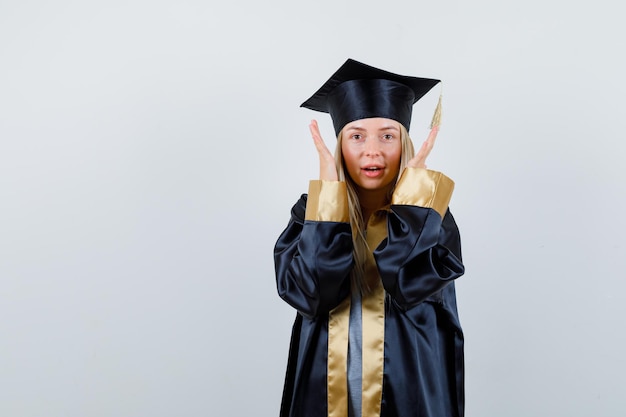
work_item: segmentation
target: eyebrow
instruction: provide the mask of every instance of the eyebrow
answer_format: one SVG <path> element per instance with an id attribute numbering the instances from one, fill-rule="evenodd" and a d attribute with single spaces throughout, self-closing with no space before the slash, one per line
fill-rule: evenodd
<path id="1" fill-rule="evenodd" d="M 378 129 L 378 131 L 383 131 L 390 130 L 399 131 L 400 129 L 392 125 L 387 125 L 389 126 L 384 126 Z M 351 131 L 349 130 L 364 131 L 366 130 L 366 128 L 359 126 L 352 126 L 350 127 L 349 127 L 345 130 Z"/>
<path id="2" fill-rule="evenodd" d="M 345 130 L 352 130 L 363 131 L 366 129 L 358 126 L 351 126 L 353 127 L 349 127 Z"/>
<path id="3" fill-rule="evenodd" d="M 386 126 L 378 130 L 392 130 L 399 131 L 400 129 L 395 126 L 391 125 L 387 126 Z"/>

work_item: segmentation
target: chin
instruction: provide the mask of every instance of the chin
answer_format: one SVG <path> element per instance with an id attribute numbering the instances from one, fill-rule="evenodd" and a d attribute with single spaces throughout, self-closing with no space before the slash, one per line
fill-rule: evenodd
<path id="1" fill-rule="evenodd" d="M 390 182 L 379 182 L 375 183 L 369 182 L 364 182 L 358 183 L 356 184 L 358 188 L 364 191 L 368 191 L 372 192 L 377 191 L 382 191 L 387 192 L 392 186 L 393 188 L 393 183 L 392 181 Z"/>

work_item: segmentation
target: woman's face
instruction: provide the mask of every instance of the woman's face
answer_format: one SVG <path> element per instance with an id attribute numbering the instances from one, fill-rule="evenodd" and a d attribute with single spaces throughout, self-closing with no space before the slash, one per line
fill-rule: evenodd
<path id="1" fill-rule="evenodd" d="M 402 145 L 401 144 L 401 136 L 400 123 L 391 119 L 381 118 L 369 118 L 350 122 L 342 129 L 342 141 L 341 148 L 346 168 L 348 173 L 360 191 L 386 191 L 392 186 L 399 172 Z"/>

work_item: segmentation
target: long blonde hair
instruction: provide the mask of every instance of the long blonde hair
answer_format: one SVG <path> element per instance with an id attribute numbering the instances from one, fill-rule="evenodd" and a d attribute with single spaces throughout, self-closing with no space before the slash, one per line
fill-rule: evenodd
<path id="1" fill-rule="evenodd" d="M 340 131 L 337 138 L 337 143 L 335 153 L 335 159 L 338 172 L 338 179 L 345 182 L 347 186 L 348 196 L 349 215 L 352 231 L 353 247 L 354 267 L 352 271 L 352 278 L 353 288 L 357 288 L 364 294 L 370 291 L 365 278 L 365 263 L 368 252 L 372 252 L 375 248 L 369 248 L 365 236 L 365 223 L 363 218 L 362 211 L 355 183 L 346 171 L 342 150 L 342 135 L 343 131 Z M 414 156 L 415 152 L 412 142 L 406 129 L 403 125 L 400 125 L 401 135 L 401 155 L 398 177 L 407 166 L 409 160 Z M 388 203 L 391 199 L 391 195 L 395 186 L 395 182 L 387 197 Z"/>

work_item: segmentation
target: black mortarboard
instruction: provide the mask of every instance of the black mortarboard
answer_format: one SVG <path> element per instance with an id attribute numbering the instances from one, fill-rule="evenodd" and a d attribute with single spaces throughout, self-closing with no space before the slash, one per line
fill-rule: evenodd
<path id="1" fill-rule="evenodd" d="M 313 110 L 331 114 L 336 135 L 349 122 L 365 118 L 380 117 L 396 120 L 408 130 L 410 125 L 413 104 L 421 98 L 441 80 L 405 76 L 392 73 L 361 63 L 349 58 L 313 96 L 304 102 L 301 106 Z"/>

